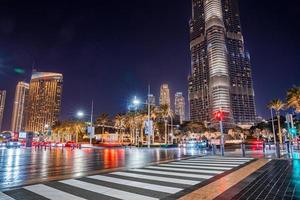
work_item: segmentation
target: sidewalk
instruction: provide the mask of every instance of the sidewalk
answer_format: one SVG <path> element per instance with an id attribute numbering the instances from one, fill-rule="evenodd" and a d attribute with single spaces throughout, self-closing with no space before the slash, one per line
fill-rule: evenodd
<path id="1" fill-rule="evenodd" d="M 286 199 L 284 200 L 293 199 L 300 199 L 300 160 L 296 159 L 292 160 L 286 159 L 276 159 L 272 160 L 266 159 L 258 159 L 258 160 L 231 173 L 211 183 L 203 183 L 203 186 L 181 197 L 175 196 L 167 199 L 194 200 L 203 200 L 214 199 L 218 200 L 241 199 Z"/>

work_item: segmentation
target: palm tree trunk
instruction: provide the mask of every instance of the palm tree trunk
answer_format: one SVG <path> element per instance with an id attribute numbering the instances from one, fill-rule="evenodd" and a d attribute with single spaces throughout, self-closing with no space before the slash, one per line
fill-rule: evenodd
<path id="1" fill-rule="evenodd" d="M 278 129 L 279 137 L 280 144 L 282 144 L 282 135 L 280 121 L 280 116 L 281 115 L 277 114 L 278 125 Z"/>
<path id="2" fill-rule="evenodd" d="M 78 132 L 76 130 L 76 143 L 78 143 Z"/>

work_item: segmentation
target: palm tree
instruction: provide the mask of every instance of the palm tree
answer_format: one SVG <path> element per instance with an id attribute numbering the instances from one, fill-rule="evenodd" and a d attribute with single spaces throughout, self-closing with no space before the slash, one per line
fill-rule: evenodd
<path id="1" fill-rule="evenodd" d="M 126 127 L 129 131 L 130 144 L 133 144 L 134 142 L 134 117 L 133 113 L 130 112 L 126 114 L 125 119 L 125 125 Z"/>
<path id="2" fill-rule="evenodd" d="M 287 103 L 287 107 L 292 108 L 294 108 L 297 113 L 299 113 L 300 111 L 300 87 L 295 87 L 294 85 L 294 87 L 288 90 L 287 93 L 287 99 L 286 97 Z"/>
<path id="3" fill-rule="evenodd" d="M 276 112 L 278 124 L 278 128 L 279 138 L 280 144 L 282 144 L 282 135 L 280 123 L 280 111 L 284 109 L 285 105 L 282 101 L 278 99 L 273 99 L 275 100 L 270 101 L 268 105 L 268 106 L 270 109 L 274 109 Z"/>
<path id="4" fill-rule="evenodd" d="M 164 127 L 165 133 L 165 144 L 169 143 L 168 142 L 168 138 L 167 127 L 168 119 L 170 111 L 170 109 L 168 105 L 166 104 L 162 104 L 164 105 L 160 105 L 160 109 L 161 115 L 162 116 L 164 120 L 164 124 L 165 128 Z"/>
<path id="5" fill-rule="evenodd" d="M 102 126 L 102 134 L 104 134 L 105 126 L 108 122 L 109 120 L 109 115 L 107 113 L 104 113 L 100 114 L 100 116 L 96 119 L 96 123 L 98 126 Z"/>
<path id="6" fill-rule="evenodd" d="M 117 134 L 118 140 L 119 142 L 120 140 L 119 139 L 119 135 L 121 131 L 122 125 L 122 116 L 119 114 L 117 114 L 114 119 L 114 126 L 117 131 L 118 135 Z"/>
<path id="7" fill-rule="evenodd" d="M 77 144 L 79 140 L 79 134 L 83 133 L 85 128 L 86 128 L 86 126 L 84 122 L 70 122 L 69 125 L 69 133 L 71 134 L 75 134 L 75 140 Z"/>
<path id="8" fill-rule="evenodd" d="M 140 131 L 139 141 L 141 144 L 142 145 L 143 145 L 144 137 L 143 131 L 144 127 L 144 123 L 147 117 L 144 113 L 138 113 L 135 118 L 135 121 L 137 129 L 138 130 Z"/>

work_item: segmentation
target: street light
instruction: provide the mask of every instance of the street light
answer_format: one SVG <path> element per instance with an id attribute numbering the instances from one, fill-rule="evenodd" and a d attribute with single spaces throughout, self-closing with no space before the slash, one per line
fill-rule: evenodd
<path id="1" fill-rule="evenodd" d="M 90 121 L 90 125 L 88 129 L 88 132 L 91 132 L 88 134 L 90 134 L 89 136 L 90 142 L 89 142 L 91 146 L 92 144 L 92 138 L 94 135 L 93 119 L 93 116 L 94 104 L 92 99 L 91 106 L 91 112 Z M 76 114 L 77 117 L 79 118 L 83 118 L 85 115 L 86 114 L 82 111 L 78 111 Z"/>
<path id="2" fill-rule="evenodd" d="M 78 111 L 76 114 L 77 117 L 80 118 L 84 117 L 84 112 L 82 111 Z"/>
<path id="3" fill-rule="evenodd" d="M 135 96 L 132 102 L 135 107 L 136 105 L 136 107 L 140 105 L 141 103 L 139 99 L 138 100 L 136 96 Z"/>
<path id="4" fill-rule="evenodd" d="M 146 124 L 147 126 L 148 131 L 147 140 L 147 147 L 150 148 L 150 135 L 152 131 L 152 123 L 150 119 L 151 112 L 150 105 L 151 107 L 150 98 L 150 85 L 148 85 L 148 92 L 147 101 L 144 103 L 142 102 L 135 96 L 132 102 L 135 107 L 135 111 L 136 111 L 138 106 L 141 104 L 147 105 L 148 115 Z M 141 138 L 142 140 L 140 141 L 143 141 L 143 138 Z"/>

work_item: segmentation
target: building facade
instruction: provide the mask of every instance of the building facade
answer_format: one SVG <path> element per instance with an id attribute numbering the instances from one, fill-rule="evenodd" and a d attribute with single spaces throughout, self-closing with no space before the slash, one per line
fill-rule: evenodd
<path id="1" fill-rule="evenodd" d="M 215 113 L 221 111 L 224 113 L 224 120 L 225 126 L 232 126 L 236 124 L 251 124 L 255 122 L 256 112 L 254 98 L 254 93 L 249 53 L 247 51 L 244 46 L 244 41 L 241 28 L 240 18 L 237 0 L 192 0 L 192 17 L 190 21 L 190 39 L 191 61 L 191 74 L 189 77 L 189 97 L 190 119 L 194 121 L 210 122 L 216 125 Z"/>
<path id="2" fill-rule="evenodd" d="M 168 85 L 168 84 L 162 84 L 160 88 L 160 105 L 168 105 L 170 111 L 171 107 L 170 95 L 170 91 Z"/>
<path id="3" fill-rule="evenodd" d="M 4 111 L 5 105 L 6 95 L 6 91 L 4 90 L 0 90 L 0 131 L 2 130 L 2 126 Z"/>
<path id="4" fill-rule="evenodd" d="M 33 72 L 29 86 L 28 105 L 26 119 L 26 125 L 25 130 L 35 132 L 43 132 L 47 131 L 47 127 L 51 127 L 58 119 L 60 113 L 62 92 L 63 75 L 58 73 L 44 72 Z"/>
<path id="5" fill-rule="evenodd" d="M 11 130 L 15 132 L 25 131 L 25 119 L 27 103 L 29 88 L 29 84 L 21 81 L 20 83 L 19 81 L 16 87 L 14 101 L 12 116 L 11 123 Z"/>
<path id="6" fill-rule="evenodd" d="M 182 124 L 185 119 L 185 98 L 183 96 L 182 92 L 176 92 L 175 95 L 175 115 L 179 116 L 180 123 Z"/>

